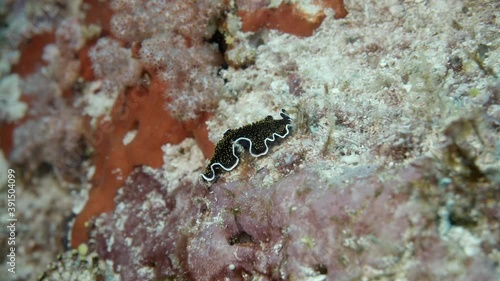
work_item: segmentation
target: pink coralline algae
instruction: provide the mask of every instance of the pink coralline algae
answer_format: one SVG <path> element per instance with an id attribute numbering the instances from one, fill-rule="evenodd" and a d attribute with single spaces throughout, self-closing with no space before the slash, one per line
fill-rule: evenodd
<path id="1" fill-rule="evenodd" d="M 114 261 L 115 271 L 119 271 L 123 280 L 153 280 L 157 278 L 178 278 L 175 280 L 191 280 L 191 275 L 187 270 L 187 254 L 186 249 L 192 228 L 196 221 L 202 215 L 207 203 L 203 199 L 207 192 L 204 188 L 181 187 L 171 194 L 167 194 L 166 189 L 150 176 L 143 173 L 136 173 L 131 176 L 131 181 L 121 190 L 116 199 L 117 207 L 113 214 L 108 213 L 101 216 L 96 222 L 97 234 L 96 232 L 97 251 L 101 257 Z"/>
<path id="2" fill-rule="evenodd" d="M 195 119 L 201 112 L 213 110 L 221 96 L 222 80 L 217 74 L 218 69 L 223 62 L 222 57 L 216 45 L 208 43 L 217 29 L 217 25 L 221 18 L 226 5 L 224 1 L 126 1 L 116 0 L 111 2 L 111 6 L 115 13 L 111 20 L 111 29 L 114 35 L 120 39 L 140 45 L 139 55 L 141 62 L 149 73 L 157 75 L 169 84 L 170 90 L 164 94 L 170 98 L 166 108 L 178 118 L 185 120 Z"/>
<path id="3" fill-rule="evenodd" d="M 338 185 L 327 184 L 312 170 L 303 170 L 286 177 L 269 187 L 262 186 L 265 170 L 247 182 L 214 183 L 211 193 L 199 186 L 181 186 L 169 195 L 166 187 L 142 172 L 136 173 L 117 197 L 117 208 L 113 214 L 105 214 L 97 219 L 94 234 L 99 255 L 112 261 L 116 272 L 125 280 L 240 280 L 305 280 L 309 278 L 316 280 L 352 280 L 371 279 L 392 280 L 400 277 L 409 280 L 492 280 L 496 265 L 488 256 L 498 244 L 494 231 L 474 254 L 462 250 L 453 239 L 444 239 L 439 229 L 445 224 L 451 224 L 450 229 L 481 235 L 473 224 L 463 224 L 438 215 L 446 202 L 435 189 L 438 181 L 431 159 L 422 159 L 409 166 L 396 171 L 380 171 L 376 174 Z M 457 204 L 448 210 L 452 214 L 462 207 L 461 197 L 479 200 L 494 191 L 490 185 L 475 184 L 480 196 L 456 194 Z M 497 220 L 496 215 L 491 216 L 494 206 L 477 204 L 478 211 L 487 215 L 488 220 Z M 456 192 L 457 186 L 452 185 L 441 189 Z M 460 269 L 454 269 L 446 264 L 455 264 Z"/>
<path id="4" fill-rule="evenodd" d="M 141 68 L 138 61 L 132 58 L 131 50 L 121 47 L 118 41 L 106 37 L 98 40 L 95 46 L 92 47 L 89 52 L 89 57 L 92 63 L 93 72 L 97 78 L 103 79 L 102 91 L 109 93 L 122 92 L 126 86 L 134 86 L 137 82 L 141 73 Z"/>

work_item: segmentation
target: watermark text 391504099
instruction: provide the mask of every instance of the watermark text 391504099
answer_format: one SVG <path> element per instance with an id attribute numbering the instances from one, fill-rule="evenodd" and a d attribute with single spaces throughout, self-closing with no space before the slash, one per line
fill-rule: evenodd
<path id="1" fill-rule="evenodd" d="M 15 273 L 16 265 L 16 225 L 17 221 L 16 214 L 16 174 L 14 169 L 8 169 L 7 174 L 7 187 L 8 185 L 7 194 L 7 211 L 8 215 L 7 222 L 7 231 L 8 235 L 7 246 L 7 261 L 8 271 L 11 273 Z"/>

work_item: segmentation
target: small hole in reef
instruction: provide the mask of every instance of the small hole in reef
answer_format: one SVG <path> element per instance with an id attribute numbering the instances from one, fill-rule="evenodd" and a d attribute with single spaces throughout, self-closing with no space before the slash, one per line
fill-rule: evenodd
<path id="1" fill-rule="evenodd" d="M 326 275 L 328 272 L 327 267 L 323 264 L 317 264 L 315 268 L 318 273 L 322 275 Z"/>
<path id="2" fill-rule="evenodd" d="M 228 46 L 227 47 L 226 41 L 224 37 L 224 34 L 218 30 L 212 35 L 212 37 L 207 40 L 209 43 L 213 43 L 217 44 L 219 52 L 223 55 L 224 55 L 226 51 Z"/>
<path id="3" fill-rule="evenodd" d="M 253 243 L 254 241 L 251 235 L 243 231 L 242 231 L 234 235 L 228 239 L 229 244 L 232 245 L 238 244 Z"/>
<path id="4" fill-rule="evenodd" d="M 221 32 L 217 30 L 212 36 L 212 37 L 207 40 L 207 42 L 217 44 L 220 55 L 221 54 L 223 58 L 226 52 L 228 47 L 224 36 Z M 227 62 L 224 60 L 220 66 L 220 67 L 217 74 L 220 75 L 220 71 L 228 69 L 229 66 Z"/>

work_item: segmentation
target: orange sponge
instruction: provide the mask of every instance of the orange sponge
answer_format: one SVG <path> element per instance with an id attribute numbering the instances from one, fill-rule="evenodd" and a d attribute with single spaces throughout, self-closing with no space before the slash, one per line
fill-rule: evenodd
<path id="1" fill-rule="evenodd" d="M 95 172 L 92 179 L 93 186 L 89 192 L 89 198 L 84 208 L 77 217 L 73 227 L 71 241 L 73 248 L 88 239 L 88 230 L 85 223 L 91 218 L 105 212 L 113 211 L 115 207 L 114 199 L 117 191 L 135 167 L 145 165 L 155 168 L 161 167 L 163 162 L 161 146 L 167 143 L 177 144 L 188 137 L 195 137 L 206 157 L 210 157 L 213 152 L 213 144 L 209 141 L 205 121 L 209 116 L 202 116 L 198 119 L 192 121 L 188 124 L 184 124 L 172 117 L 165 109 L 164 91 L 169 87 L 166 83 L 153 77 L 151 83 L 148 88 L 137 86 L 117 98 L 111 113 L 111 121 L 100 122 L 99 128 L 87 136 L 95 150 L 93 157 Z M 127 133 L 136 129 L 136 134 L 132 141 L 128 143 L 123 141 Z"/>
<path id="2" fill-rule="evenodd" d="M 291 4 L 283 2 L 277 7 L 269 8 L 269 7 L 254 9 L 256 10 L 241 10 L 237 12 L 242 21 L 242 30 L 245 32 L 255 32 L 262 28 L 276 29 L 282 32 L 304 37 L 311 36 L 316 29 L 320 26 L 326 16 L 323 10 L 313 15 L 307 13 L 300 9 L 297 4 Z M 332 8 L 335 12 L 335 19 L 343 18 L 347 15 L 347 11 L 345 10 L 343 0 L 324 0 L 322 1 L 316 1 L 318 5 L 324 8 Z"/>

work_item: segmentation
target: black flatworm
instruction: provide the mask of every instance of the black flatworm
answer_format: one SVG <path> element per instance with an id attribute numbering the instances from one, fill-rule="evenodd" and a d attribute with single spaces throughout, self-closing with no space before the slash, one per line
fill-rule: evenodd
<path id="1" fill-rule="evenodd" d="M 214 155 L 206 169 L 205 174 L 201 174 L 202 179 L 208 182 L 215 182 L 222 171 L 231 171 L 238 165 L 242 151 L 238 146 L 248 149 L 249 153 L 254 157 L 262 156 L 268 153 L 269 149 L 269 143 L 276 141 L 276 136 L 282 139 L 290 134 L 291 119 L 283 108 L 280 114 L 283 119 L 274 119 L 270 115 L 262 120 L 253 123 L 236 129 L 230 129 L 225 132 L 223 137 L 217 144 L 215 150 Z"/>

